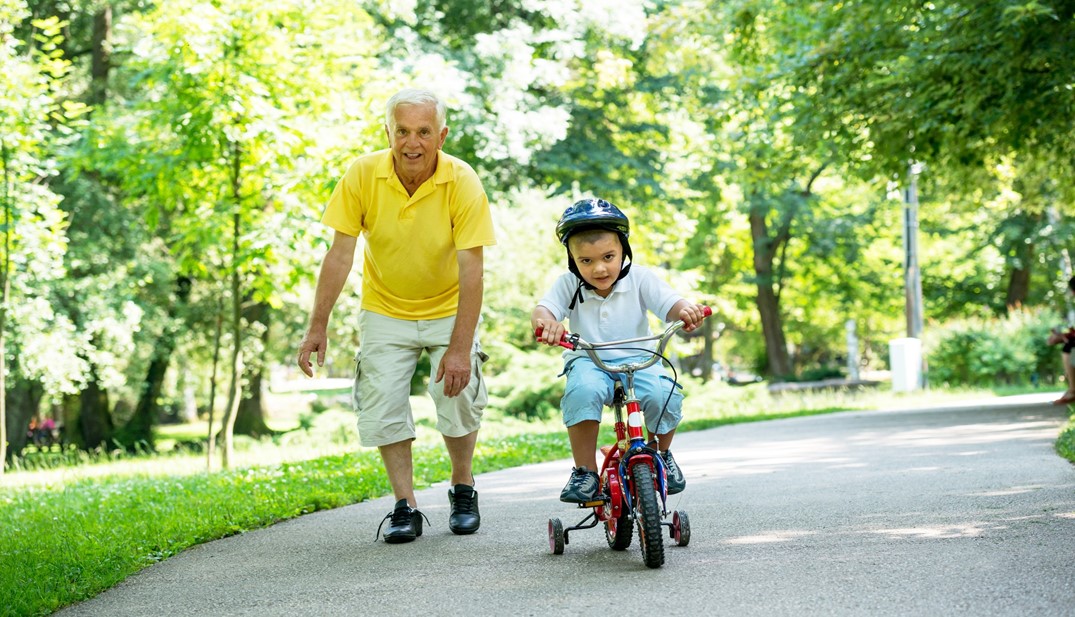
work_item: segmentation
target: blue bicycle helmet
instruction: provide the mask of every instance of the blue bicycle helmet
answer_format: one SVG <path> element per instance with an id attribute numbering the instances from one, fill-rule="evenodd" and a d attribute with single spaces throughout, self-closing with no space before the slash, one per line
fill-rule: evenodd
<path id="1" fill-rule="evenodd" d="M 591 198 L 578 201 L 564 211 L 556 227 L 557 238 L 567 248 L 569 238 L 576 233 L 588 230 L 599 229 L 610 231 L 618 235 L 623 248 L 624 262 L 619 274 L 617 281 L 623 278 L 628 274 L 633 256 L 628 239 L 630 232 L 629 218 L 618 208 L 606 200 Z M 581 294 L 581 288 L 592 289 L 594 287 L 585 281 L 578 270 L 568 248 L 567 253 L 568 268 L 580 281 L 579 285 L 568 309 L 573 309 L 577 302 L 584 301 Z"/>

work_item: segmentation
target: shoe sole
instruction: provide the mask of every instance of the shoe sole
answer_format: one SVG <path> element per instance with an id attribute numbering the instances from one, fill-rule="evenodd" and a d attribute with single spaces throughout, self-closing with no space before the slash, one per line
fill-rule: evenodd
<path id="1" fill-rule="evenodd" d="M 449 526 L 450 530 L 457 535 L 469 535 L 475 533 L 479 529 L 480 525 L 473 528 L 453 527 Z"/>

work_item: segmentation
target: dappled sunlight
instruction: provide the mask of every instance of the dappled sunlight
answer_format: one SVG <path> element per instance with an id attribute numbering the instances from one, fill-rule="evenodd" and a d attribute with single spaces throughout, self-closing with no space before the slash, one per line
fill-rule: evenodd
<path id="1" fill-rule="evenodd" d="M 862 433 L 851 440 L 855 443 L 861 445 L 891 447 L 923 447 L 991 444 L 1003 441 L 1053 439 L 1058 431 L 1056 421 L 1030 420 L 1025 422 L 1008 421 L 1001 423 L 982 423 L 907 430 L 899 430 L 883 433 L 875 431 Z M 966 455 L 971 454 L 962 452 L 958 455 Z"/>
<path id="2" fill-rule="evenodd" d="M 1029 486 L 1025 487 L 1012 487 L 998 490 L 973 493 L 969 493 L 968 496 L 983 497 L 995 497 L 1015 495 L 1032 492 L 1044 488 L 1041 486 Z"/>
<path id="3" fill-rule="evenodd" d="M 816 535 L 816 532 L 801 530 L 776 530 L 752 535 L 726 539 L 722 543 L 734 545 L 768 544 L 777 543 L 788 542 L 809 536 Z"/>
<path id="4" fill-rule="evenodd" d="M 838 455 L 845 446 L 836 440 L 828 438 L 812 438 L 792 441 L 755 442 L 743 447 L 724 447 L 704 452 L 691 452 L 682 456 L 677 455 L 677 460 L 685 472 L 702 471 L 712 473 L 716 471 L 723 476 L 738 476 L 768 473 L 789 467 L 808 463 L 834 466 L 862 466 L 867 464 L 854 458 Z"/>
<path id="5" fill-rule="evenodd" d="M 966 525 L 948 525 L 928 526 L 909 528 L 882 529 L 863 532 L 864 533 L 882 535 L 894 539 L 945 539 L 981 537 L 986 529 L 980 526 L 972 524 Z M 1003 526 L 993 526 L 989 529 L 1003 529 Z"/>

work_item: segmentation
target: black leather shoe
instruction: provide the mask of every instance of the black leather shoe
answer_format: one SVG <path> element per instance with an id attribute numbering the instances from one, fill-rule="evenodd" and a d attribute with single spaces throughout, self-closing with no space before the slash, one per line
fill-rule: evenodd
<path id="1" fill-rule="evenodd" d="M 448 493 L 451 509 L 449 520 L 449 527 L 454 534 L 461 535 L 471 534 L 478 530 L 480 523 L 480 515 L 478 509 L 478 499 L 477 492 L 470 486 L 463 484 L 457 484 L 453 489 L 449 489 Z"/>
<path id="2" fill-rule="evenodd" d="M 421 512 L 409 506 L 406 499 L 397 502 L 393 511 L 383 519 L 378 529 L 378 536 L 385 521 L 389 521 L 389 525 L 383 536 L 385 543 L 403 543 L 412 541 L 422 535 L 422 520 L 424 516 Z"/>

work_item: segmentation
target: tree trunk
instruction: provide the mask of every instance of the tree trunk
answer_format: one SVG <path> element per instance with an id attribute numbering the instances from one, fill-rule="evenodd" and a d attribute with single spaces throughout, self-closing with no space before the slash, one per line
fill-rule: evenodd
<path id="1" fill-rule="evenodd" d="M 234 426 L 242 393 L 241 380 L 241 375 L 243 368 L 242 351 L 237 347 L 233 349 L 231 362 L 232 370 L 228 401 L 222 421 L 223 426 L 222 469 L 230 469 L 233 457 L 234 435 Z"/>
<path id="2" fill-rule="evenodd" d="M 179 317 L 180 309 L 188 303 L 191 292 L 192 280 L 188 277 L 182 276 L 176 279 L 174 300 L 169 304 L 167 311 L 167 321 L 169 325 L 160 337 L 154 350 L 134 413 L 129 421 L 116 437 L 120 444 L 129 447 L 139 443 L 154 444 L 153 428 L 156 424 L 160 409 L 159 400 L 169 365 L 177 343 L 177 335 L 172 326 Z"/>
<path id="3" fill-rule="evenodd" d="M 216 442 L 214 431 L 214 424 L 216 393 L 218 378 L 218 373 L 221 345 L 224 307 L 222 297 L 218 297 L 212 368 L 210 383 L 210 391 L 208 405 L 208 414 L 207 457 L 207 472 L 211 472 L 213 468 L 214 453 Z"/>
<path id="4" fill-rule="evenodd" d="M 760 207 L 753 207 L 749 214 L 754 254 L 753 261 L 757 292 L 756 304 L 759 312 L 768 360 L 768 366 L 771 376 L 776 379 L 784 379 L 792 375 L 789 356 L 779 308 L 779 299 L 774 289 L 773 262 L 779 246 L 769 235 L 764 209 Z"/>
<path id="5" fill-rule="evenodd" d="M 111 67 L 111 58 L 112 44 L 111 40 L 112 28 L 112 6 L 106 3 L 94 16 L 92 36 L 91 81 L 88 101 L 91 106 L 100 106 L 107 100 L 109 74 Z"/>
<path id="6" fill-rule="evenodd" d="M 9 441 L 6 455 L 12 458 L 21 454 L 30 440 L 28 433 L 30 419 L 38 415 L 44 391 L 40 383 L 21 380 L 14 380 L 6 390 L 3 400 L 7 410 L 7 420 L 5 428 Z"/>
<path id="7" fill-rule="evenodd" d="M 242 354 L 242 302 L 243 298 L 240 273 L 241 206 L 241 146 L 237 143 L 233 143 L 231 157 L 232 169 L 231 196 L 234 204 L 233 221 L 233 232 L 231 252 L 231 298 L 232 302 L 231 323 L 233 349 L 231 360 L 231 383 L 228 402 L 223 420 L 224 442 L 222 461 L 223 468 L 228 470 L 232 458 L 234 426 L 241 397 L 241 381 L 243 365 Z"/>
<path id="8" fill-rule="evenodd" d="M 1025 266 L 1020 268 L 1013 268 L 1010 275 L 1006 298 L 1006 306 L 1008 313 L 1025 305 L 1029 294 L 1031 275 L 1031 260 L 1033 256 L 1034 248 L 1032 244 L 1028 244 L 1020 251 L 1025 254 L 1020 256 L 1020 260 Z"/>
<path id="9" fill-rule="evenodd" d="M 254 369 L 248 374 L 248 384 L 246 396 L 241 398 L 235 420 L 235 433 L 257 437 L 269 435 L 273 433 L 266 423 L 266 411 L 263 394 L 263 378 L 265 363 L 264 356 L 251 363 Z M 269 343 L 269 305 L 259 302 L 247 306 L 243 312 L 247 323 L 258 323 L 264 326 L 261 337 L 263 354 Z"/>
<path id="10" fill-rule="evenodd" d="M 7 368 L 6 355 L 6 322 L 10 283 L 11 222 L 13 205 L 11 201 L 9 155 L 6 141 L 1 141 L 0 146 L 0 164 L 2 168 L 2 203 L 4 227 L 4 250 L 0 267 L 0 325 L 0 475 L 6 470 L 8 436 L 7 431 L 7 414 L 6 397 L 2 395 L 7 392 L 6 381 Z"/>
<path id="11" fill-rule="evenodd" d="M 96 370 L 91 368 L 89 381 L 84 389 L 79 393 L 78 424 L 83 444 L 87 450 L 103 445 L 109 445 L 113 432 L 113 424 L 110 412 L 108 392 L 100 386 Z"/>

